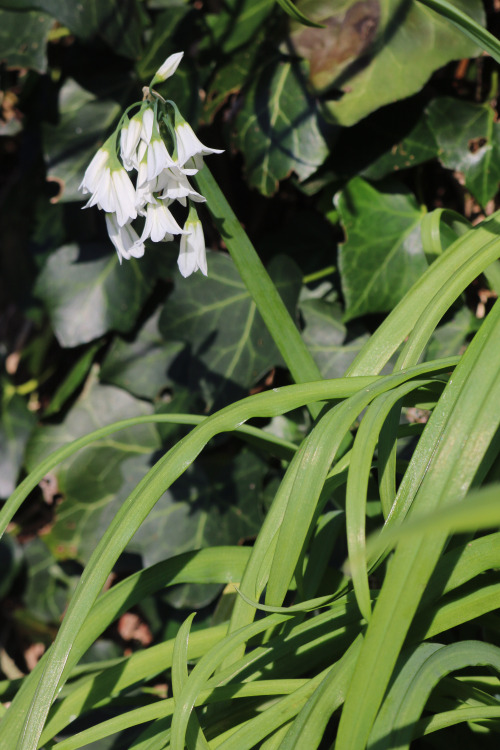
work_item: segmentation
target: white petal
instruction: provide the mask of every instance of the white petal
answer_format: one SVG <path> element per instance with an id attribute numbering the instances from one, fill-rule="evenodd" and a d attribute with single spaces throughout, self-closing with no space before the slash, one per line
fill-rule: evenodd
<path id="1" fill-rule="evenodd" d="M 207 155 L 213 153 L 222 153 L 223 150 L 209 148 L 202 144 L 195 134 L 191 127 L 187 122 L 184 121 L 176 126 L 175 130 L 177 146 L 177 156 L 179 164 L 184 165 L 189 159 L 197 154 Z"/>
<path id="2" fill-rule="evenodd" d="M 128 259 L 131 257 L 141 257 L 144 253 L 144 245 L 140 241 L 138 235 L 130 224 L 119 226 L 115 213 L 106 213 L 106 223 L 109 236 L 116 249 L 121 264 L 123 258 Z"/>
<path id="3" fill-rule="evenodd" d="M 185 277 L 199 269 L 207 277 L 207 266 L 205 244 L 201 222 L 197 221 L 195 222 L 186 222 L 185 228 L 189 233 L 182 236 L 180 242 L 180 251 L 178 259 L 178 265 L 180 273 Z"/>
<path id="4" fill-rule="evenodd" d="M 121 169 L 112 171 L 112 181 L 115 199 L 115 207 L 113 210 L 116 212 L 119 225 L 122 226 L 131 220 L 137 218 L 137 211 L 135 205 L 135 191 L 132 183 L 128 175 L 124 169 Z"/>
<path id="5" fill-rule="evenodd" d="M 167 58 L 157 71 L 154 77 L 154 82 L 157 83 L 161 82 L 172 76 L 175 72 L 183 56 L 184 52 L 179 52 L 171 55 Z"/>
<path id="6" fill-rule="evenodd" d="M 152 108 L 147 108 L 144 112 L 142 118 L 141 139 L 149 144 L 153 133 L 154 115 Z"/>
<path id="7" fill-rule="evenodd" d="M 80 190 L 85 193 L 94 193 L 96 190 L 103 175 L 103 173 L 108 163 L 109 155 L 108 151 L 101 148 L 96 153 L 86 170 L 82 181 L 79 187 Z"/>

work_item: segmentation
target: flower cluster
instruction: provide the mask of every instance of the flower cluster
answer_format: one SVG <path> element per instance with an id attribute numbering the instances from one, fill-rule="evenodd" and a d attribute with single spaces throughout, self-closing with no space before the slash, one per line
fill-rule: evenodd
<path id="1" fill-rule="evenodd" d="M 204 197 L 193 188 L 188 179 L 203 167 L 203 156 L 222 151 L 204 146 L 180 113 L 174 102 L 166 101 L 152 90 L 152 86 L 165 80 L 174 73 L 184 53 L 176 53 L 168 58 L 155 74 L 143 101 L 130 106 L 121 119 L 117 129 L 97 152 L 86 171 L 80 187 L 83 193 L 91 195 L 84 208 L 96 205 L 105 212 L 108 232 L 120 260 L 144 256 L 146 239 L 156 242 L 173 240 L 175 235 L 180 235 L 180 251 L 178 263 L 181 274 L 187 276 L 199 269 L 206 276 L 207 269 L 203 231 L 194 203 L 206 201 Z M 176 201 L 185 207 L 189 204 L 188 215 L 183 227 L 178 224 L 169 207 Z M 142 234 L 138 234 L 132 223 L 138 219 L 143 219 Z M 128 112 L 138 108 L 136 114 L 129 118 Z"/>

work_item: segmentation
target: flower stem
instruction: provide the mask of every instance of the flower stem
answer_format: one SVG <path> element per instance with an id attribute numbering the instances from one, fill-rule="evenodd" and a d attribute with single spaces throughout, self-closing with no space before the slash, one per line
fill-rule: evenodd
<path id="1" fill-rule="evenodd" d="M 295 382 L 302 383 L 321 380 L 322 376 L 317 365 L 302 339 L 301 335 L 253 246 L 211 173 L 206 165 L 194 177 L 198 189 L 206 199 L 209 210 L 241 277 L 260 313 Z M 312 404 L 315 417 L 320 411 L 319 404 Z"/>

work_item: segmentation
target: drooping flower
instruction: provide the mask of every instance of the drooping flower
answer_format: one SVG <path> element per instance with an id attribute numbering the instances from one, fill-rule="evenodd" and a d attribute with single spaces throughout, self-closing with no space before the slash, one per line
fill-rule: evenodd
<path id="1" fill-rule="evenodd" d="M 114 213 L 106 213 L 106 224 L 109 236 L 117 252 L 120 263 L 124 259 L 128 260 L 132 257 L 138 258 L 144 256 L 144 243 L 140 239 L 130 223 L 120 226 Z"/>
<path id="2" fill-rule="evenodd" d="M 171 55 L 167 58 L 157 71 L 150 85 L 151 87 L 166 80 L 174 74 L 183 56 L 184 52 L 179 52 Z"/>
<path id="3" fill-rule="evenodd" d="M 135 206 L 135 192 L 134 187 L 128 175 L 111 149 L 114 148 L 114 141 L 109 140 L 99 149 L 86 171 L 80 187 L 83 193 L 91 193 L 91 196 L 84 208 L 96 205 L 103 210 L 109 213 L 116 213 L 119 225 L 122 226 L 129 221 L 136 218 L 137 214 Z"/>
<path id="4" fill-rule="evenodd" d="M 138 168 L 137 148 L 140 140 L 143 123 L 142 112 L 139 112 L 130 119 L 127 118 L 125 123 L 120 132 L 120 153 L 123 164 L 127 172 Z"/>
<path id="5" fill-rule="evenodd" d="M 207 267 L 205 243 L 202 225 L 198 217 L 196 209 L 191 206 L 188 217 L 185 223 L 184 229 L 186 233 L 181 236 L 180 243 L 180 251 L 178 259 L 178 264 L 179 270 L 183 277 L 187 277 L 198 269 L 207 277 Z"/>
<path id="6" fill-rule="evenodd" d="M 184 173 L 178 167 L 174 166 L 166 169 L 157 177 L 157 191 L 163 191 L 159 198 L 163 200 L 167 199 L 171 201 L 176 200 L 180 202 L 183 206 L 186 206 L 186 197 L 192 201 L 197 202 L 205 202 L 206 200 L 202 195 L 193 189 Z"/>
<path id="7" fill-rule="evenodd" d="M 223 153 L 223 150 L 210 148 L 206 146 L 198 139 L 190 125 L 176 111 L 175 122 L 175 133 L 177 149 L 177 159 L 179 166 L 183 166 L 193 157 L 200 155 L 202 156 L 214 153 Z M 197 171 L 199 167 L 195 165 Z"/>
<path id="8" fill-rule="evenodd" d="M 164 240 L 169 241 L 173 239 L 173 235 L 179 234 L 183 234 L 183 229 L 179 226 L 171 212 L 169 210 L 166 202 L 157 202 L 148 204 L 146 212 L 146 219 L 142 235 L 139 242 L 143 242 L 148 238 L 155 242 L 163 241 Z"/>

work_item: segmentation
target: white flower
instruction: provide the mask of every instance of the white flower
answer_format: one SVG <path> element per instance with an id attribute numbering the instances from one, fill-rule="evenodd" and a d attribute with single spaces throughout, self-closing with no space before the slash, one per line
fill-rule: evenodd
<path id="1" fill-rule="evenodd" d="M 118 222 L 120 226 L 137 217 L 137 211 L 135 207 L 135 191 L 132 183 L 126 172 L 122 167 L 111 170 L 107 166 L 103 172 L 94 192 L 84 208 L 90 207 L 96 205 L 101 209 L 109 213 L 116 213 Z"/>
<path id="2" fill-rule="evenodd" d="M 176 116 L 176 121 L 175 130 L 177 149 L 177 161 L 181 167 L 191 158 L 198 154 L 203 155 L 208 155 L 214 153 L 222 153 L 223 150 L 210 148 L 201 143 L 188 123 L 182 119 L 177 125 L 178 116 Z"/>
<path id="3" fill-rule="evenodd" d="M 142 112 L 139 112 L 130 119 L 127 118 L 126 124 L 122 128 L 120 134 L 120 152 L 122 161 L 124 166 L 127 171 L 138 168 L 138 163 L 137 150 L 141 135 L 143 124 Z"/>
<path id="4" fill-rule="evenodd" d="M 183 277 L 187 277 L 198 269 L 207 277 L 207 266 L 205 244 L 202 225 L 195 209 L 191 206 L 189 214 L 184 226 L 186 233 L 182 235 L 180 242 L 180 251 L 178 259 L 178 264 L 179 270 Z"/>
<path id="5" fill-rule="evenodd" d="M 152 86 L 163 81 L 172 76 L 175 72 L 183 56 L 184 52 L 179 52 L 171 55 L 167 58 L 157 71 L 151 83 Z"/>
<path id="6" fill-rule="evenodd" d="M 166 203 L 162 202 L 158 202 L 147 205 L 147 209 L 145 225 L 140 240 L 142 242 L 149 237 L 155 242 L 172 240 L 174 234 L 183 234 L 183 230 L 177 223 L 171 212 L 168 209 Z"/>
<path id="7" fill-rule="evenodd" d="M 162 172 L 169 167 L 175 166 L 175 162 L 170 155 L 156 127 L 156 133 L 154 129 L 149 142 L 145 148 L 143 144 L 139 147 L 139 152 L 140 160 L 137 179 L 137 188 L 142 187 L 146 182 L 150 182 Z"/>
<path id="8" fill-rule="evenodd" d="M 94 156 L 91 162 L 87 168 L 79 188 L 84 194 L 89 193 L 94 194 L 98 189 L 101 182 L 105 179 L 109 179 L 110 170 L 109 165 L 110 153 L 105 146 L 101 147 Z"/>
<path id="9" fill-rule="evenodd" d="M 128 260 L 132 257 L 138 258 L 144 256 L 144 243 L 140 241 L 139 237 L 133 228 L 130 223 L 120 226 L 114 213 L 107 213 L 105 217 L 109 236 L 116 249 L 120 263 L 121 263 L 123 258 Z"/>
<path id="10" fill-rule="evenodd" d="M 162 199 L 177 200 L 184 206 L 186 206 L 186 197 L 195 202 L 205 202 L 206 200 L 202 195 L 193 189 L 184 173 L 176 166 L 165 169 L 157 178 L 157 191 L 163 190 L 162 194 L 158 197 Z"/>

